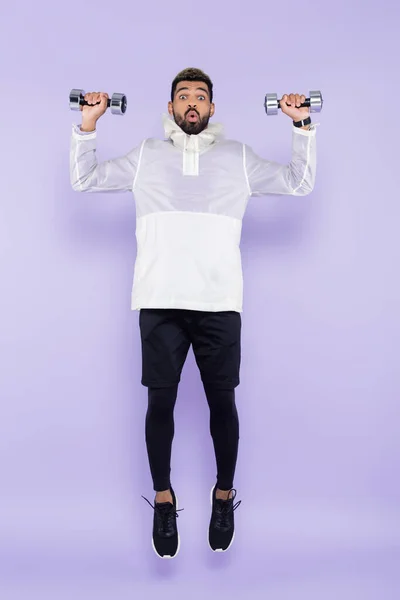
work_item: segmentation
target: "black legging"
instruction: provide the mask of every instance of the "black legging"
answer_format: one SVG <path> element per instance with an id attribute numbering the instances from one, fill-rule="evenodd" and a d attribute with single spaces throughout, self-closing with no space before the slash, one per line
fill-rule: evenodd
<path id="1" fill-rule="evenodd" d="M 178 385 L 173 387 L 148 389 L 148 407 L 146 416 L 145 429 L 146 443 L 153 484 L 155 491 L 164 491 L 170 489 L 171 451 L 174 434 L 174 420 L 173 413 L 177 397 Z M 237 459 L 239 438 L 239 423 L 237 410 L 235 402 L 235 389 L 218 389 L 209 384 L 203 384 L 210 410 L 210 431 L 213 441 L 217 467 L 217 484 L 219 489 L 228 491 L 232 488 Z"/>

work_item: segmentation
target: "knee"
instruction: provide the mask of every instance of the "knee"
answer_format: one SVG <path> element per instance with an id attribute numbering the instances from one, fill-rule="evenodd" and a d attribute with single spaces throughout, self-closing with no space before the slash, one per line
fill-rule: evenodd
<path id="1" fill-rule="evenodd" d="M 229 388 L 226 389 L 212 384 L 204 384 L 205 391 L 210 410 L 214 414 L 228 416 L 237 416 L 237 412 L 235 400 L 235 388 Z"/>
<path id="2" fill-rule="evenodd" d="M 177 385 L 165 388 L 148 388 L 148 401 L 147 418 L 155 419 L 160 421 L 167 420 L 172 416 L 177 396 Z"/>

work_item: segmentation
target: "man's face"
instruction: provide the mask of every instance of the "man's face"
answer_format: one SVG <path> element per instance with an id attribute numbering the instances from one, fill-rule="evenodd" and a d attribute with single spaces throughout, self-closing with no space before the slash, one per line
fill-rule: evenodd
<path id="1" fill-rule="evenodd" d="M 175 121 L 186 134 L 198 134 L 208 126 L 209 119 L 213 116 L 215 109 L 214 104 L 210 102 L 208 87 L 205 83 L 199 82 L 183 81 L 177 85 L 173 102 L 168 102 L 168 113 L 173 116 Z"/>

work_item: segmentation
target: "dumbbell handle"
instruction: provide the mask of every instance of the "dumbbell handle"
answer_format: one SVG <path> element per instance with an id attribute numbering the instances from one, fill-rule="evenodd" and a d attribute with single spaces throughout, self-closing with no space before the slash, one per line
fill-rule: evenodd
<path id="1" fill-rule="evenodd" d="M 300 106 L 296 108 L 309 107 L 311 106 L 310 98 L 306 98 L 305 102 L 301 104 L 300 105 Z M 281 99 L 279 100 L 278 101 L 278 108 L 281 108 L 280 103 L 283 100 Z"/>
<path id="2" fill-rule="evenodd" d="M 80 106 L 85 106 L 89 105 L 89 104 L 83 97 L 81 97 L 79 102 Z M 110 107 L 111 105 L 111 100 L 109 97 L 107 100 L 107 107 Z M 94 104 L 90 104 L 90 105 L 90 106 L 94 106 L 100 104 L 100 102 L 98 102 Z"/>

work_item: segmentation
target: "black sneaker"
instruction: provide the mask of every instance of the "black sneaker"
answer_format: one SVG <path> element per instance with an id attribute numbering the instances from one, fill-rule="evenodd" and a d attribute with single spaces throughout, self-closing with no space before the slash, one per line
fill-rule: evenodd
<path id="1" fill-rule="evenodd" d="M 178 503 L 172 487 L 170 489 L 174 503 L 168 502 L 151 504 L 148 499 L 142 496 L 154 510 L 152 545 L 154 550 L 158 556 L 164 559 L 174 558 L 179 551 L 180 545 L 180 540 L 176 521 L 178 511 L 177 509 Z"/>
<path id="2" fill-rule="evenodd" d="M 236 490 L 232 488 L 229 492 L 233 492 L 232 498 L 226 500 L 216 499 L 215 493 L 217 486 L 216 484 L 211 490 L 211 499 L 212 511 L 208 537 L 210 548 L 216 552 L 223 552 L 229 549 L 232 544 L 235 535 L 234 528 L 234 511 L 241 504 L 241 500 L 234 504 L 234 500 L 236 496 Z"/>

